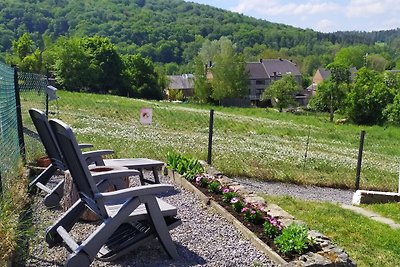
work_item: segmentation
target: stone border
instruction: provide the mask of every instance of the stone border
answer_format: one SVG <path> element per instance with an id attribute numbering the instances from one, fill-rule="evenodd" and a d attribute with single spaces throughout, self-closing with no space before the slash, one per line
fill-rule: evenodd
<path id="1" fill-rule="evenodd" d="M 343 249 L 333 244 L 329 238 L 315 230 L 309 230 L 309 237 L 313 239 L 317 245 L 321 247 L 321 250 L 317 252 L 308 252 L 300 256 L 298 260 L 287 262 L 254 234 L 232 215 L 216 202 L 205 195 L 192 184 L 179 174 L 164 167 L 164 174 L 169 176 L 175 183 L 194 193 L 200 197 L 201 201 L 210 206 L 222 216 L 230 222 L 258 249 L 278 264 L 285 266 L 294 266 L 298 267 L 303 266 L 323 267 L 352 266 L 358 266 Z M 223 184 L 232 190 L 236 190 L 246 203 L 254 203 L 265 207 L 271 215 L 277 218 L 286 226 L 294 222 L 303 223 L 297 220 L 291 215 L 277 205 L 266 203 L 264 199 L 253 192 L 248 191 L 245 187 L 235 182 L 230 178 L 225 176 L 214 168 L 202 162 L 202 164 L 208 174 L 213 176 Z"/>
<path id="2" fill-rule="evenodd" d="M 199 190 L 192 184 L 179 174 L 171 170 L 168 170 L 168 175 L 176 184 L 181 186 L 187 190 L 194 193 L 199 196 L 202 202 L 207 205 L 213 208 L 222 216 L 227 220 L 233 224 L 242 234 L 245 237 L 259 250 L 269 257 L 273 261 L 281 265 L 288 265 L 288 262 L 286 261 L 279 255 L 268 246 L 238 220 L 220 205 L 215 201 L 208 197 Z"/>

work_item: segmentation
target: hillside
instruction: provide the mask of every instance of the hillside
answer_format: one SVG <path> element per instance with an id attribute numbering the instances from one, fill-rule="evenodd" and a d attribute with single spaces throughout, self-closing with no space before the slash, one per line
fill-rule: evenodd
<path id="1" fill-rule="evenodd" d="M 50 36 L 53 40 L 62 35 L 75 36 L 89 36 L 98 35 L 110 37 L 123 53 L 140 53 L 162 63 L 175 62 L 180 64 L 189 62 L 198 51 L 204 38 L 214 40 L 227 35 L 237 46 L 240 51 L 246 48 L 261 44 L 268 48 L 277 50 L 284 48 L 293 50 L 292 54 L 305 56 L 314 54 L 329 53 L 326 42 L 333 44 L 338 42 L 345 44 L 364 43 L 369 45 L 377 41 L 387 41 L 395 36 L 399 36 L 399 30 L 372 33 L 352 32 L 325 34 L 261 20 L 216 8 L 204 5 L 178 0 L 89 0 L 85 1 L 71 0 L 32 0 L 28 1 L 16 0 L 0 0 L 0 51 L 4 52 L 10 49 L 12 42 L 25 32 L 29 32 L 35 41 L 40 44 L 42 33 Z"/>

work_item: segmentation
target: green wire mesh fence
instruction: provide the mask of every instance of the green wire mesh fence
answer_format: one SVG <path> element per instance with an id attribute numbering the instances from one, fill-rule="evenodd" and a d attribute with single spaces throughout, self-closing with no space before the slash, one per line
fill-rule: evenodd
<path id="1" fill-rule="evenodd" d="M 16 167 L 20 155 L 17 126 L 16 103 L 14 81 L 14 69 L 0 62 L 0 148 L 1 146 L 0 155 L 0 167 L 1 179 L 0 186 L 2 190 L 0 193 L 5 190 L 10 186 L 10 181 L 12 174 Z"/>

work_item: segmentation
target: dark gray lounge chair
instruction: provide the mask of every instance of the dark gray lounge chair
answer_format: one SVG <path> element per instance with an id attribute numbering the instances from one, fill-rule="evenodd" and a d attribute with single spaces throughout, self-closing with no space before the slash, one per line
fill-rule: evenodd
<path id="1" fill-rule="evenodd" d="M 60 204 L 59 202 L 63 196 L 63 191 L 64 181 L 62 181 L 53 188 L 52 189 L 47 186 L 46 185 L 57 169 L 66 170 L 57 144 L 52 133 L 45 113 L 37 109 L 30 109 L 29 112 L 36 129 L 44 146 L 51 163 L 45 170 L 32 181 L 30 182 L 29 189 L 32 190 L 37 187 L 47 193 L 46 197 L 44 199 L 44 203 L 46 207 L 54 207 Z M 161 161 L 144 158 L 112 159 L 103 159 L 102 157 L 108 154 L 112 154 L 113 150 L 98 150 L 83 153 L 87 164 L 95 164 L 98 166 L 121 166 L 138 170 L 141 184 L 150 183 L 159 183 L 158 170 L 165 164 Z M 153 170 L 154 181 L 144 178 L 143 171 L 145 169 Z M 89 144 L 84 144 L 79 147 L 83 148 L 92 147 Z"/>
<path id="2" fill-rule="evenodd" d="M 176 208 L 160 199 L 154 195 L 173 189 L 172 185 L 160 184 L 144 185 L 105 193 L 101 193 L 95 183 L 75 138 L 71 128 L 60 120 L 50 120 L 50 125 L 58 144 L 64 160 L 68 168 L 79 194 L 80 198 L 54 225 L 46 231 L 46 241 L 51 246 L 59 244 L 63 241 L 72 252 L 67 259 L 66 266 L 89 266 L 95 257 L 107 261 L 113 260 L 130 251 L 135 247 L 152 238 L 157 237 L 170 258 L 178 258 L 177 250 L 168 231 L 181 224 L 181 220 L 174 218 L 177 214 Z M 95 231 L 79 244 L 68 234 L 82 212 L 85 206 L 89 208 L 99 216 L 101 222 Z M 111 179 L 118 178 L 118 174 L 113 177 L 104 178 L 101 183 L 108 183 Z M 120 174 L 126 176 L 128 172 L 134 172 L 134 170 L 122 170 Z"/>

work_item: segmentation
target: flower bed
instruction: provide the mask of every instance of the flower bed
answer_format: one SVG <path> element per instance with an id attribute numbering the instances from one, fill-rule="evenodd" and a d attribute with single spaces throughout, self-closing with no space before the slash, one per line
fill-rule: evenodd
<path id="1" fill-rule="evenodd" d="M 214 175 L 204 172 L 204 169 L 200 162 L 194 159 L 170 152 L 167 156 L 167 168 L 174 170 L 190 182 L 191 186 L 219 204 L 242 224 L 255 234 L 260 240 L 266 244 L 281 256 L 286 261 L 297 266 L 304 266 L 312 262 L 315 266 L 346 266 L 355 266 L 355 264 L 343 250 L 333 245 L 328 238 L 315 231 L 309 231 L 307 227 L 303 223 L 295 222 L 293 217 L 286 213 L 289 216 L 275 216 L 273 211 L 270 211 L 264 200 L 251 194 L 246 193 L 242 186 L 234 183 L 229 179 L 220 175 Z M 325 256 L 328 255 L 329 261 Z"/>

